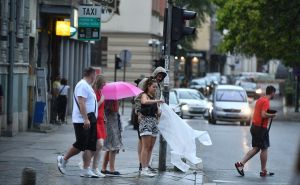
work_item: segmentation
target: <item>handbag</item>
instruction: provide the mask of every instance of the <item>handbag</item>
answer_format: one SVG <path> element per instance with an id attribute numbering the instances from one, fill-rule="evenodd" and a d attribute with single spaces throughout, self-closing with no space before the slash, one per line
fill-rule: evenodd
<path id="1" fill-rule="evenodd" d="M 93 124 L 91 123 L 95 124 L 97 123 L 97 119 L 95 114 L 96 110 L 96 102 L 95 100 L 95 105 L 94 112 L 91 112 L 87 113 L 87 116 L 91 124 Z M 75 96 L 75 95 L 74 93 L 74 98 L 80 112 L 80 107 L 77 100 Z"/>
<path id="2" fill-rule="evenodd" d="M 88 120 L 89 118 L 90 123 L 96 123 L 97 121 L 97 119 L 94 112 L 91 112 L 87 114 Z"/>

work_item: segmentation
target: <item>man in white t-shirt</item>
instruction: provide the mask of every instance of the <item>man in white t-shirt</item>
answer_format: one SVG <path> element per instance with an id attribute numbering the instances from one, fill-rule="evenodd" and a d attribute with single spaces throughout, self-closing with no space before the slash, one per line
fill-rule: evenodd
<path id="1" fill-rule="evenodd" d="M 71 157 L 78 154 L 82 151 L 86 151 L 83 157 L 83 168 L 79 176 L 86 177 L 99 177 L 89 168 L 91 159 L 94 151 L 96 151 L 96 143 L 97 139 L 96 130 L 96 118 L 93 122 L 91 118 L 89 120 L 88 114 L 93 112 L 96 116 L 98 115 L 96 105 L 96 96 L 93 89 L 92 89 L 91 85 L 95 79 L 95 69 L 91 68 L 84 69 L 84 75 L 83 79 L 78 82 L 74 90 L 73 105 L 72 120 L 74 127 L 75 132 L 76 140 L 69 150 L 65 155 L 61 155 L 57 157 L 58 168 L 61 173 L 65 175 L 66 169 L 66 164 Z"/>

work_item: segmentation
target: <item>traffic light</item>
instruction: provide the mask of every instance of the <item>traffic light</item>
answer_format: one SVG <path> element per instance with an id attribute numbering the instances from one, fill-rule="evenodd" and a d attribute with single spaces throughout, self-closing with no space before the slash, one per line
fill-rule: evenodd
<path id="1" fill-rule="evenodd" d="M 115 69 L 121 69 L 122 67 L 122 62 L 121 58 L 116 55 L 115 56 Z"/>
<path id="2" fill-rule="evenodd" d="M 158 59 L 153 60 L 153 66 L 154 68 L 161 67 L 165 68 L 165 60 L 162 58 Z"/>
<path id="3" fill-rule="evenodd" d="M 171 37 L 171 55 L 176 55 L 177 46 L 179 41 L 180 40 L 185 36 L 191 35 L 195 33 L 196 29 L 197 28 L 191 27 L 187 27 L 186 24 L 186 20 L 191 20 L 196 18 L 197 13 L 193 11 L 186 10 L 182 8 L 174 6 L 172 10 L 172 18 Z"/>

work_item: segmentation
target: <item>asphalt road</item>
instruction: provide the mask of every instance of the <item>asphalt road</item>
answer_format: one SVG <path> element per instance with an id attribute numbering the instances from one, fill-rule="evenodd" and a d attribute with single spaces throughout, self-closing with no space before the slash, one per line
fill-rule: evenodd
<path id="1" fill-rule="evenodd" d="M 270 131 L 270 140 L 271 146 L 269 149 L 268 167 L 269 171 L 275 172 L 275 176 L 263 178 L 259 176 L 260 168 L 260 164 L 259 155 L 257 155 L 248 162 L 245 167 L 245 176 L 241 177 L 237 172 L 234 166 L 235 162 L 240 160 L 243 156 L 251 147 L 251 143 L 250 126 L 241 126 L 237 123 L 232 124 L 224 122 L 220 124 L 214 125 L 208 124 L 208 122 L 200 118 L 186 120 L 194 129 L 203 130 L 207 130 L 211 137 L 213 144 L 212 146 L 203 146 L 198 143 L 197 146 L 197 155 L 203 159 L 204 172 L 207 178 L 208 182 L 213 182 L 217 184 L 244 185 L 258 185 L 262 184 L 267 185 L 288 185 L 294 173 L 294 164 L 296 160 L 297 153 L 300 142 L 300 123 L 290 122 L 281 122 L 273 121 L 272 127 Z"/>

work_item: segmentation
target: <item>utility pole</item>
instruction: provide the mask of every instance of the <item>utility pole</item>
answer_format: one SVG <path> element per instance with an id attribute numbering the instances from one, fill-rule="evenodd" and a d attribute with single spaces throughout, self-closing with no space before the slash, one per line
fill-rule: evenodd
<path id="1" fill-rule="evenodd" d="M 296 77 L 296 88 L 295 103 L 295 112 L 299 112 L 299 81 L 300 75 L 297 74 Z"/>
<path id="2" fill-rule="evenodd" d="M 7 135 L 12 137 L 13 133 L 13 89 L 14 83 L 13 76 L 13 71 L 15 59 L 15 52 L 16 32 L 16 0 L 10 0 L 10 14 L 8 27 L 9 33 L 9 63 L 8 86 L 7 99 L 8 97 L 7 106 L 8 109 L 7 114 Z"/>
<path id="3" fill-rule="evenodd" d="M 171 36 L 172 18 L 173 0 L 168 0 L 167 6 L 168 8 L 166 12 L 167 12 L 167 22 L 166 24 L 163 24 L 167 27 L 165 28 L 164 29 L 164 38 L 165 44 L 164 42 L 165 65 L 165 69 L 167 73 L 167 77 L 165 79 L 163 95 L 167 104 L 169 104 L 169 65 L 171 49 Z M 166 171 L 166 160 L 167 144 L 165 139 L 160 135 L 159 157 L 159 171 Z"/>

